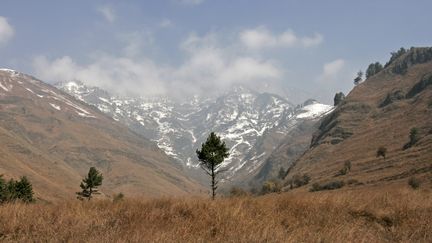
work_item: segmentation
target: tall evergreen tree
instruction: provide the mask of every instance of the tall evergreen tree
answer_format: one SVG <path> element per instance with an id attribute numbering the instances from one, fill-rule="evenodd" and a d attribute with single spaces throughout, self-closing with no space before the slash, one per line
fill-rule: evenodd
<path id="1" fill-rule="evenodd" d="M 197 156 L 200 162 L 201 168 L 211 177 L 211 181 L 212 199 L 214 199 L 216 195 L 217 183 L 218 185 L 217 175 L 223 171 L 219 170 L 221 165 L 225 158 L 229 157 L 228 149 L 225 144 L 225 142 L 222 142 L 219 136 L 218 136 L 212 131 L 205 143 L 202 144 L 201 150 L 196 150 Z"/>
<path id="2" fill-rule="evenodd" d="M 94 167 L 90 167 L 87 177 L 83 179 L 80 185 L 80 186 L 82 190 L 83 191 L 75 193 L 78 195 L 78 199 L 82 200 L 86 197 L 89 201 L 91 199 L 93 194 L 97 194 L 99 193 L 97 187 L 101 185 L 102 185 L 103 177 L 101 173 Z"/>

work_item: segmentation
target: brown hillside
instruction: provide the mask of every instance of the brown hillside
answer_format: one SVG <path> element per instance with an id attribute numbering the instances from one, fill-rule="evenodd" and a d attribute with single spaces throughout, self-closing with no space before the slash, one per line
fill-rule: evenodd
<path id="1" fill-rule="evenodd" d="M 355 179 L 367 185 L 387 184 L 396 182 L 405 184 L 409 177 L 416 176 L 424 182 L 430 182 L 432 178 L 432 65 L 431 57 L 432 48 L 412 48 L 409 52 L 401 56 L 382 71 L 368 79 L 354 88 L 343 102 L 330 114 L 323 119 L 318 131 L 314 136 L 311 147 L 296 163 L 291 170 L 288 179 L 294 175 L 306 173 L 310 175 L 313 182 Z M 404 145 L 408 143 L 410 130 L 415 127 L 419 129 L 418 142 L 409 148 L 403 149 Z M 352 165 L 351 171 L 347 175 L 337 176 L 339 170 L 343 168 L 345 161 L 350 161 Z M 388 149 L 386 159 L 376 157 L 377 149 L 382 146 Z M 399 66 L 407 67 L 406 72 L 397 72 Z"/>
<path id="2" fill-rule="evenodd" d="M 74 99 L 61 91 L 32 77 L 9 70 L 2 70 L 0 76 L 0 174 L 4 174 L 6 178 L 23 176 L 27 176 L 33 184 L 37 196 L 46 199 L 53 199 L 74 197 L 74 192 L 78 191 L 80 181 L 87 172 L 90 166 L 96 166 L 103 174 L 105 179 L 101 190 L 106 194 L 117 192 L 128 194 L 153 196 L 162 195 L 178 195 L 199 190 L 199 186 L 184 176 L 182 172 L 174 166 L 173 162 L 151 142 L 136 134 L 99 112 L 94 108 Z"/>

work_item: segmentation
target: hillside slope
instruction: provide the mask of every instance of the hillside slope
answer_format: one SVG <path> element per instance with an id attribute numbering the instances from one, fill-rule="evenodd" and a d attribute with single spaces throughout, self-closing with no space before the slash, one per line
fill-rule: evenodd
<path id="1" fill-rule="evenodd" d="M 77 100 L 63 92 L 30 76 L 11 70 L 2 69 L 0 75 L 0 173 L 8 177 L 16 178 L 23 175 L 28 176 L 32 182 L 37 196 L 46 199 L 71 198 L 79 188 L 80 181 L 91 166 L 95 166 L 102 171 L 105 179 L 101 190 L 106 194 L 117 192 L 128 194 L 153 196 L 162 195 L 178 195 L 199 190 L 200 188 L 195 182 L 187 178 L 180 169 L 175 167 L 171 159 L 162 152 L 157 146 L 106 116 L 95 108 Z"/>
<path id="2" fill-rule="evenodd" d="M 409 177 L 416 176 L 424 182 L 430 182 L 432 169 L 432 48 L 414 48 L 398 56 L 394 56 L 382 71 L 369 78 L 354 88 L 344 101 L 331 113 L 322 120 L 318 131 L 314 136 L 311 147 L 295 164 L 288 175 L 288 179 L 298 174 L 308 173 L 314 182 L 355 179 L 361 184 L 372 185 L 379 185 L 393 183 L 406 183 Z M 417 142 L 411 147 L 404 149 L 409 140 L 409 135 L 412 128 L 418 128 Z M 346 161 L 351 162 L 352 166 L 351 171 L 345 175 L 338 175 L 338 171 L 343 168 Z M 377 149 L 382 146 L 387 149 L 386 158 L 376 156 Z"/>

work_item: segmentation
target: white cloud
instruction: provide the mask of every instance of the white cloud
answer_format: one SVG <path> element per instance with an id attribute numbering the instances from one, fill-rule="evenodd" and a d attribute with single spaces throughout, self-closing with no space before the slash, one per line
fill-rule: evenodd
<path id="1" fill-rule="evenodd" d="M 338 59 L 324 64 L 322 74 L 318 77 L 318 81 L 327 82 L 333 82 L 337 81 L 339 74 L 341 74 L 342 71 L 345 65 L 345 61 L 342 59 Z"/>
<path id="2" fill-rule="evenodd" d="M 116 15 L 114 9 L 112 7 L 105 5 L 106 6 L 101 6 L 96 10 L 103 15 L 103 16 L 108 22 L 113 23 L 116 19 Z"/>
<path id="3" fill-rule="evenodd" d="M 0 46 L 5 44 L 13 37 L 15 33 L 14 28 L 10 25 L 5 17 L 0 16 Z"/>
<path id="4" fill-rule="evenodd" d="M 152 47 L 154 43 L 154 37 L 152 33 L 153 32 L 141 31 L 142 32 L 137 31 L 136 32 L 132 32 L 124 34 L 119 35 L 119 38 L 123 45 L 122 51 L 123 55 L 130 57 L 136 57 L 142 54 L 142 53 L 145 48 Z"/>
<path id="5" fill-rule="evenodd" d="M 113 56 L 109 54 L 101 54 L 94 56 L 94 60 L 85 65 L 79 65 L 70 57 L 66 56 L 52 60 L 50 60 L 43 56 L 38 57 L 33 60 L 33 67 L 37 76 L 44 80 L 50 81 L 79 80 L 89 84 L 125 94 L 154 95 L 167 95 L 175 97 L 187 97 L 194 94 L 204 94 L 211 95 L 225 90 L 233 85 L 240 84 L 252 87 L 257 87 L 263 84 L 277 83 L 283 78 L 283 71 L 271 60 L 264 60 L 233 52 L 217 43 L 216 35 L 212 33 L 204 36 L 191 35 L 180 45 L 185 55 L 185 60 L 177 66 L 159 64 L 148 58 L 136 56 Z"/>
<path id="6" fill-rule="evenodd" d="M 248 29 L 241 32 L 239 36 L 240 40 L 247 48 L 252 49 L 277 48 L 284 48 L 300 46 L 305 47 L 310 47 L 319 45 L 323 41 L 323 37 L 321 34 L 315 33 L 314 36 L 308 37 L 300 37 L 295 34 L 292 30 L 288 30 L 279 34 L 275 34 L 270 31 L 264 26 L 259 26 L 253 29 Z"/>
<path id="7" fill-rule="evenodd" d="M 120 93 L 129 94 L 129 93 L 136 94 L 144 93 L 148 95 L 160 95 L 165 93 L 164 86 L 161 82 L 162 78 L 161 75 L 165 72 L 148 60 L 135 60 L 123 57 L 101 56 L 97 60 L 87 65 L 79 65 L 75 62 L 68 55 L 51 61 L 42 55 L 33 60 L 33 66 L 38 76 L 43 79 L 54 81 L 79 80 L 91 85 L 102 87 L 112 91 L 116 91 Z"/>
<path id="8" fill-rule="evenodd" d="M 159 24 L 160 27 L 164 28 L 168 28 L 173 26 L 173 24 L 171 20 L 170 19 L 166 19 L 166 18 L 162 20 Z"/>
<path id="9" fill-rule="evenodd" d="M 181 4 L 188 5 L 198 5 L 204 2 L 204 0 L 176 0 L 176 2 Z"/>
<path id="10" fill-rule="evenodd" d="M 344 66 L 345 65 L 345 61 L 342 59 L 338 59 L 331 62 L 324 64 L 323 69 L 323 75 L 328 76 L 333 76 L 339 73 Z"/>

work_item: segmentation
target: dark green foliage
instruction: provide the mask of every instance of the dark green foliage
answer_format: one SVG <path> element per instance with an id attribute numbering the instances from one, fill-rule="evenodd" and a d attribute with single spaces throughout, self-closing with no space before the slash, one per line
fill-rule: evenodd
<path id="1" fill-rule="evenodd" d="M 373 76 L 383 70 L 383 65 L 378 62 L 374 62 L 376 63 L 371 63 L 368 67 L 366 71 L 366 78 L 372 77 Z"/>
<path id="2" fill-rule="evenodd" d="M 225 144 L 225 142 L 222 142 L 219 136 L 212 132 L 207 139 L 205 143 L 202 144 L 201 150 L 196 150 L 197 156 L 200 162 L 201 167 L 211 178 L 212 199 L 215 198 L 217 186 L 218 182 L 216 178 L 218 174 L 223 171 L 219 170 L 221 165 L 225 158 L 229 157 L 228 149 Z"/>
<path id="3" fill-rule="evenodd" d="M 281 167 L 278 173 L 278 178 L 282 180 L 285 178 L 286 174 L 286 172 L 283 167 Z"/>
<path id="4" fill-rule="evenodd" d="M 114 195 L 113 200 L 114 204 L 115 203 L 122 201 L 123 201 L 124 197 L 124 194 L 120 192 L 120 193 Z"/>
<path id="5" fill-rule="evenodd" d="M 311 188 L 310 191 L 312 192 L 326 190 L 332 190 L 341 188 L 346 184 L 342 181 L 334 181 L 321 185 L 317 183 L 314 183 Z"/>
<path id="6" fill-rule="evenodd" d="M 21 177 L 21 179 L 15 183 L 15 191 L 17 199 L 18 199 L 24 202 L 31 202 L 34 200 L 33 197 L 33 192 L 31 183 L 28 180 L 25 176 L 23 177 Z"/>
<path id="7" fill-rule="evenodd" d="M 102 185 L 103 177 L 101 173 L 94 167 L 90 167 L 87 177 L 83 179 L 80 185 L 82 191 L 76 193 L 78 198 L 78 199 L 82 200 L 86 197 L 89 201 L 92 198 L 93 194 L 97 194 L 99 193 L 97 187 L 101 185 Z"/>
<path id="8" fill-rule="evenodd" d="M 336 176 L 340 176 L 345 175 L 349 172 L 348 171 L 346 167 L 342 167 L 344 168 L 340 169 L 336 175 Z"/>
<path id="9" fill-rule="evenodd" d="M 387 148 L 386 148 L 382 146 L 378 148 L 376 154 L 377 159 L 379 157 L 383 157 L 384 159 L 386 158 Z"/>
<path id="10" fill-rule="evenodd" d="M 351 162 L 349 161 L 345 161 L 344 163 L 344 167 L 338 171 L 338 174 L 337 172 L 336 176 L 346 175 L 351 169 Z"/>
<path id="11" fill-rule="evenodd" d="M 281 192 L 282 188 L 282 185 L 277 181 L 268 181 L 264 182 L 261 190 L 261 194 L 264 194 L 277 192 Z"/>
<path id="12" fill-rule="evenodd" d="M 421 184 L 420 180 L 415 177 L 411 177 L 408 181 L 408 185 L 413 189 L 417 189 L 419 188 Z"/>
<path id="13" fill-rule="evenodd" d="M 16 181 L 12 179 L 7 182 L 3 179 L 1 175 L 0 176 L 0 203 L 19 201 L 26 202 L 24 203 L 29 203 L 34 201 L 33 195 L 33 191 L 32 186 L 28 179 L 24 176 L 19 179 L 21 180 Z"/>
<path id="14" fill-rule="evenodd" d="M 347 168 L 348 171 L 352 170 L 351 169 L 351 165 L 352 167 L 351 162 L 352 161 L 345 161 L 344 163 L 344 167 Z"/>
<path id="15" fill-rule="evenodd" d="M 413 65 L 418 64 L 424 63 L 432 60 L 432 48 L 411 48 L 409 52 L 407 53 L 406 57 L 401 60 L 397 61 L 392 69 L 394 73 L 402 75 L 406 73 L 408 68 Z"/>
<path id="16" fill-rule="evenodd" d="M 362 81 L 363 77 L 363 72 L 360 70 L 357 74 L 356 78 L 354 80 L 354 84 L 357 85 Z"/>
<path id="17" fill-rule="evenodd" d="M 306 185 L 310 182 L 310 176 L 306 174 L 301 175 L 303 176 L 298 175 L 294 175 L 293 178 L 288 181 L 287 184 L 289 184 L 291 189 L 300 187 Z"/>
<path id="18" fill-rule="evenodd" d="M 3 175 L 0 175 L 0 203 L 2 203 L 6 201 L 6 189 L 5 191 L 6 183 L 4 179 L 3 180 Z"/>
<path id="19" fill-rule="evenodd" d="M 346 184 L 349 185 L 360 185 L 361 183 L 356 179 L 350 179 L 346 181 Z"/>
<path id="20" fill-rule="evenodd" d="M 397 90 L 392 92 L 388 94 L 387 93 L 386 99 L 378 106 L 381 108 L 386 106 L 394 102 L 399 100 L 403 100 L 405 97 L 404 93 L 400 90 Z"/>
<path id="21" fill-rule="evenodd" d="M 233 186 L 230 191 L 230 193 L 229 193 L 231 197 L 243 197 L 249 195 L 249 193 L 243 189 L 242 188 Z"/>
<path id="22" fill-rule="evenodd" d="M 340 104 L 345 98 L 345 96 L 343 92 L 339 92 L 335 94 L 334 99 L 334 106 L 336 106 Z"/>
<path id="23" fill-rule="evenodd" d="M 390 65 L 392 63 L 398 58 L 407 52 L 405 48 L 401 47 L 398 51 L 394 52 L 391 52 L 391 56 L 390 60 L 386 63 L 384 67 L 386 67 Z"/>
<path id="24" fill-rule="evenodd" d="M 424 90 L 429 86 L 432 86 L 432 73 L 427 73 L 429 74 L 424 75 L 422 79 L 411 88 L 411 90 L 407 93 L 406 98 L 411 98 L 415 96 L 417 94 Z"/>
<path id="25" fill-rule="evenodd" d="M 404 145 L 403 149 L 407 149 L 411 147 L 416 144 L 419 139 L 419 133 L 418 128 L 414 127 L 415 128 L 411 128 L 409 136 L 409 142 Z"/>

